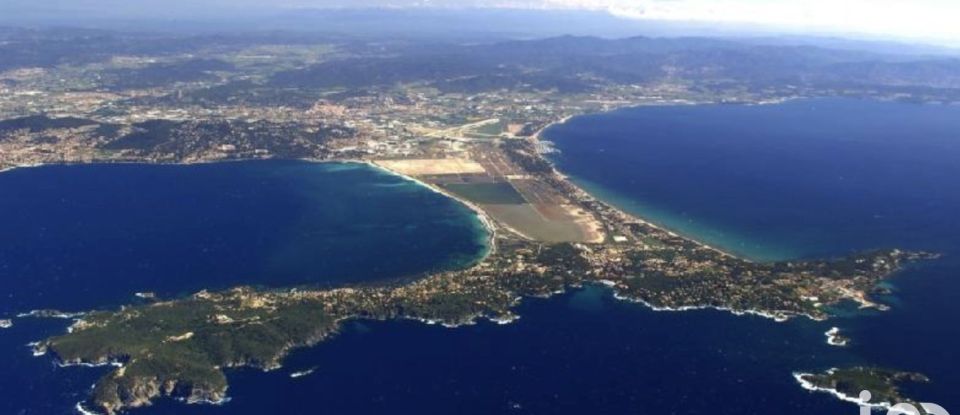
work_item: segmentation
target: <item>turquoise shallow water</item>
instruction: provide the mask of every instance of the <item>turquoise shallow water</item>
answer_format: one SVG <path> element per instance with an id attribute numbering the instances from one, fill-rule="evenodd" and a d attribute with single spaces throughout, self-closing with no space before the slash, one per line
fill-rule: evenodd
<path id="1" fill-rule="evenodd" d="M 562 170 L 621 206 L 699 239 L 760 259 L 776 259 L 837 254 L 852 250 L 889 247 L 956 249 L 959 243 L 952 233 L 959 225 L 951 210 L 960 204 L 960 195 L 955 185 L 960 147 L 960 108 L 953 106 L 933 106 L 849 100 L 804 100 L 777 105 L 751 106 L 722 105 L 638 108 L 579 118 L 545 133 L 563 152 L 554 158 Z"/>
<path id="2" fill-rule="evenodd" d="M 712 223 L 684 212 L 673 212 L 664 207 L 624 194 L 593 181 L 578 177 L 568 177 L 571 181 L 590 193 L 624 211 L 677 233 L 733 254 L 759 261 L 773 261 L 804 257 L 803 249 L 786 245 L 768 244 L 754 239 L 744 234 L 735 227 Z"/>
<path id="3" fill-rule="evenodd" d="M 330 285 L 411 276 L 447 267 L 459 267 L 480 257 L 486 249 L 482 224 L 469 209 L 401 177 L 362 164 L 264 161 L 181 166 L 121 165 L 48 166 L 0 173 L 0 216 L 0 262 L 5 283 L 0 285 L 1 313 L 41 308 L 82 309 L 129 302 L 135 292 L 152 291 L 164 296 L 248 284 L 282 287 L 305 284 Z"/>

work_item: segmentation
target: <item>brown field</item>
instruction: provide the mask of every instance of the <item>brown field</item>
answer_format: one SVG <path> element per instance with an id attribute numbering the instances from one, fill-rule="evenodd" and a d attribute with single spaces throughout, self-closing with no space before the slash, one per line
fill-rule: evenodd
<path id="1" fill-rule="evenodd" d="M 552 221 L 541 215 L 533 205 L 525 203 L 509 205 L 500 204 L 492 205 L 481 205 L 481 208 L 497 220 L 512 229 L 531 239 L 546 242 L 587 242 L 588 238 L 580 224 L 570 221 Z"/>
<path id="2" fill-rule="evenodd" d="M 545 183 L 532 178 L 522 169 L 514 163 L 493 144 L 476 145 L 470 152 L 469 158 L 418 159 L 404 160 L 379 160 L 374 163 L 405 175 L 413 176 L 442 189 L 456 197 L 468 201 L 483 210 L 498 222 L 531 239 L 547 242 L 602 242 L 605 236 L 602 226 L 594 217 L 572 203 L 568 198 Z"/>
<path id="3" fill-rule="evenodd" d="M 482 174 L 487 172 L 482 165 L 471 160 L 454 158 L 445 158 L 443 159 L 418 159 L 396 160 L 379 160 L 374 163 L 390 170 L 411 176 L 440 175 L 473 174 Z"/>

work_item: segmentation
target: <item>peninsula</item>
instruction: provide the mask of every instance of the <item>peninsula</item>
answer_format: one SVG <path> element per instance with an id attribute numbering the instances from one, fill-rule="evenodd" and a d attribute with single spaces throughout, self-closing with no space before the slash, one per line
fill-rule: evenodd
<path id="1" fill-rule="evenodd" d="M 888 249 L 829 259 L 759 263 L 711 247 L 624 212 L 588 194 L 559 173 L 544 155 L 553 149 L 539 134 L 557 120 L 630 106 L 723 103 L 762 104 L 809 96 L 841 96 L 947 102 L 958 101 L 956 89 L 936 88 L 927 81 L 883 75 L 874 61 L 834 62 L 832 51 L 790 47 L 780 52 L 792 62 L 767 68 L 776 83 L 754 76 L 770 54 L 751 45 L 732 43 L 722 50 L 645 38 L 617 40 L 565 38 L 477 45 L 411 45 L 403 41 L 369 42 L 334 40 L 322 45 L 297 37 L 278 47 L 282 34 L 259 40 L 253 35 L 227 42 L 216 36 L 178 41 L 133 38 L 121 54 L 113 43 L 88 45 L 79 55 L 63 54 L 59 31 L 48 35 L 9 33 L 4 44 L 36 44 L 37 52 L 0 71 L 0 170 L 53 163 L 194 163 L 260 159 L 364 162 L 400 174 L 466 204 L 485 222 L 491 235 L 488 255 L 466 269 L 449 270 L 401 282 L 322 289 L 295 287 L 273 290 L 239 287 L 164 300 L 143 292 L 149 303 L 73 315 L 45 309 L 18 317 L 66 317 L 76 319 L 67 333 L 36 342 L 34 354 L 51 354 L 61 365 L 115 365 L 95 386 L 86 407 L 112 414 L 170 396 L 193 402 L 222 402 L 228 395 L 227 369 L 241 367 L 276 369 L 291 350 L 331 340 L 348 320 L 412 319 L 453 327 L 485 319 L 505 323 L 517 318 L 513 310 L 526 297 L 547 297 L 588 284 L 607 285 L 617 298 L 662 310 L 717 309 L 784 320 L 800 316 L 824 321 L 841 302 L 883 309 L 872 297 L 878 284 L 910 261 L 934 258 L 934 254 Z M 851 388 L 888 384 L 888 372 L 869 369 L 841 379 Z M 955 61 L 942 64 L 912 63 L 945 74 L 937 82 L 955 84 Z M 842 370 L 820 377 L 802 377 L 802 381 L 826 388 L 848 372 Z M 55 46 L 57 65 L 32 60 Z M 860 77 L 864 67 L 877 76 Z M 548 49 L 557 59 L 542 58 Z"/>
<path id="2" fill-rule="evenodd" d="M 538 142 L 535 136 L 496 143 L 483 143 L 464 152 L 472 158 L 377 162 L 460 200 L 476 210 L 491 230 L 493 247 L 487 257 L 469 269 L 446 271 L 407 283 L 322 290 L 296 289 L 270 291 L 241 287 L 221 292 L 199 292 L 190 297 L 86 314 L 72 325 L 68 333 L 37 344 L 38 352 L 52 352 L 62 364 L 118 365 L 99 381 L 93 392 L 92 405 L 108 413 L 145 405 L 164 395 L 183 398 L 188 402 L 217 402 L 225 399 L 228 386 L 224 369 L 237 367 L 278 368 L 289 350 L 312 345 L 333 337 L 345 321 L 361 319 L 413 319 L 455 327 L 483 318 L 505 322 L 517 317 L 511 311 L 525 296 L 545 297 L 587 284 L 603 284 L 612 288 L 617 297 L 665 310 L 713 308 L 783 320 L 800 315 L 820 320 L 830 317 L 829 306 L 850 300 L 864 307 L 878 306 L 870 300 L 870 289 L 899 269 L 907 261 L 930 258 L 931 254 L 894 250 L 869 252 L 832 260 L 753 263 L 669 232 L 599 201 L 565 180 L 537 150 Z M 542 221 L 510 221 L 489 198 L 516 198 L 515 204 L 545 216 Z M 551 218 L 527 200 L 545 200 L 558 209 Z M 497 186 L 497 193 L 472 190 L 469 185 Z"/>

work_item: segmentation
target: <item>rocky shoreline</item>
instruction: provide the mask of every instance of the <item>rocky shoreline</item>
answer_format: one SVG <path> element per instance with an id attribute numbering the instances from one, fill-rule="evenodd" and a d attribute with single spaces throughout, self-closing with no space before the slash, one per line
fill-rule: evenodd
<path id="1" fill-rule="evenodd" d="M 902 395 L 900 391 L 900 385 L 907 382 L 924 383 L 931 381 L 923 374 L 868 367 L 854 367 L 852 368 L 832 368 L 818 374 L 808 373 L 794 373 L 794 377 L 803 389 L 813 392 L 828 393 L 844 401 L 854 403 L 862 407 L 889 410 L 900 404 L 909 404 L 919 408 L 915 402 Z"/>

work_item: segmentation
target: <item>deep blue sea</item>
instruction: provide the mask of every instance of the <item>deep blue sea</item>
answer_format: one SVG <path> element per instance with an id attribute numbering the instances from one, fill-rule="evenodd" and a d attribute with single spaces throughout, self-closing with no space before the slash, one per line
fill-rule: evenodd
<path id="1" fill-rule="evenodd" d="M 784 323 L 711 311 L 668 313 L 615 301 L 604 288 L 592 287 L 547 300 L 527 300 L 519 309 L 522 319 L 506 327 L 488 323 L 454 329 L 404 322 L 353 322 L 336 339 L 291 355 L 282 369 L 268 373 L 250 370 L 230 371 L 232 401 L 222 406 L 185 406 L 169 400 L 133 413 L 152 414 L 579 414 L 856 414 L 857 407 L 800 389 L 790 374 L 840 365 L 873 364 L 927 373 L 935 382 L 907 389 L 918 398 L 960 411 L 960 326 L 952 322 L 960 313 L 960 229 L 960 108 L 849 100 L 807 100 L 767 106 L 648 107 L 582 117 L 547 131 L 562 152 L 555 159 L 563 171 L 610 202 L 717 246 L 761 260 L 837 255 L 866 248 L 899 247 L 945 252 L 944 259 L 912 266 L 897 276 L 889 313 L 857 313 L 825 324 L 801 320 Z M 483 234 L 469 210 L 400 179 L 366 167 L 279 162 L 193 166 L 84 166 L 25 169 L 0 174 L 0 295 L 3 314 L 36 307 L 83 308 L 127 303 L 135 291 L 155 291 L 168 295 L 237 284 L 331 284 L 389 278 L 467 263 L 483 251 Z M 69 414 L 102 370 L 54 367 L 46 357 L 33 358 L 22 344 L 61 330 L 67 322 L 19 319 L 0 335 L 0 414 Z M 849 348 L 827 347 L 823 333 L 835 324 L 854 340 Z M 290 373 L 312 369 L 312 374 L 294 379 Z"/>

